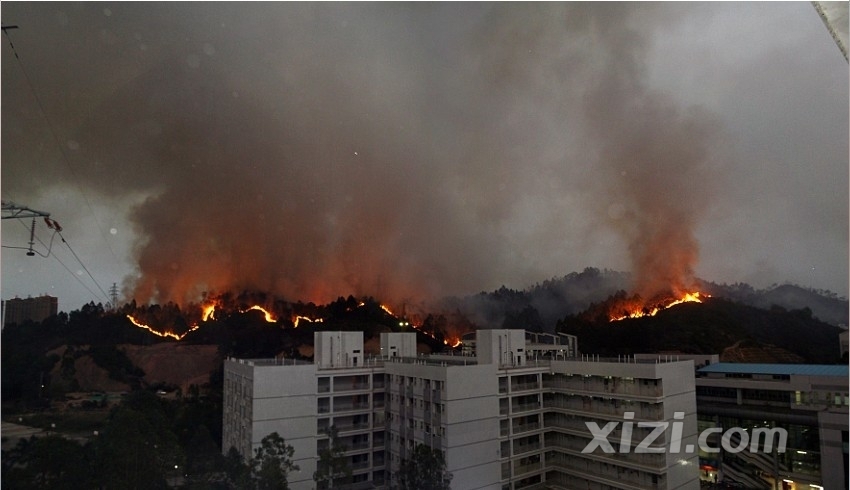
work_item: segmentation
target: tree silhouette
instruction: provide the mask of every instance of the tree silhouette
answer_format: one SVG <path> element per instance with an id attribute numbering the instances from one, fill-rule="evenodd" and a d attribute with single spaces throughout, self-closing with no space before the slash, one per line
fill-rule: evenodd
<path id="1" fill-rule="evenodd" d="M 288 474 L 300 468 L 292 462 L 294 450 L 276 431 L 261 439 L 261 446 L 255 450 L 255 455 L 251 462 L 252 473 L 257 489 L 262 490 L 288 490 Z"/>
<path id="2" fill-rule="evenodd" d="M 328 429 L 329 443 L 328 447 L 324 448 L 319 451 L 319 458 L 316 471 L 313 475 L 313 479 L 317 482 L 317 487 L 321 489 L 332 488 L 344 488 L 351 483 L 352 475 L 352 469 L 349 464 L 348 459 L 344 454 L 347 448 L 338 441 L 338 430 L 334 425 Z"/>
<path id="3" fill-rule="evenodd" d="M 76 442 L 55 434 L 37 438 L 34 436 L 29 439 L 21 439 L 15 447 L 8 451 L 2 451 L 2 488 L 55 489 L 93 488 L 94 484 L 92 476 L 93 467 L 90 448 L 82 446 Z"/>
<path id="4" fill-rule="evenodd" d="M 446 471 L 445 459 L 442 451 L 433 449 L 423 444 L 418 444 L 415 448 L 412 456 L 402 462 L 398 475 L 399 481 L 399 489 L 404 490 L 449 490 L 452 475 Z"/>
<path id="5" fill-rule="evenodd" d="M 95 443 L 95 454 L 102 478 L 102 484 L 109 488 L 143 489 L 167 487 L 166 479 L 174 476 L 175 471 L 184 467 L 183 454 L 175 436 L 166 424 L 166 420 L 151 408 L 143 412 L 133 408 L 123 406 L 114 413 L 104 430 Z"/>

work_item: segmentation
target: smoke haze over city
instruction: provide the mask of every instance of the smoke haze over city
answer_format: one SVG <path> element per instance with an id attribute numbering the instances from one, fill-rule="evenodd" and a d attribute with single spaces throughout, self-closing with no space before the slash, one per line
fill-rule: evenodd
<path id="1" fill-rule="evenodd" d="M 254 289 L 319 303 L 347 294 L 368 295 L 397 302 L 530 284 L 589 266 L 632 271 L 635 291 L 647 296 L 665 289 L 686 289 L 695 276 L 722 282 L 746 281 L 761 286 L 788 281 L 847 295 L 848 247 L 848 66 L 810 4 L 376 4 L 4 3 L 4 25 L 16 23 L 3 45 L 2 198 L 49 212 L 102 288 L 118 282 L 125 300 L 195 302 L 206 291 Z M 26 257 L 23 250 L 3 250 L 3 298 L 45 292 L 59 297 L 65 309 L 105 299 L 81 271 L 63 248 L 54 244 L 69 270 L 50 258 Z M 3 245 L 27 246 L 29 224 L 3 220 Z M 41 224 L 37 231 L 46 243 L 51 235 Z"/>

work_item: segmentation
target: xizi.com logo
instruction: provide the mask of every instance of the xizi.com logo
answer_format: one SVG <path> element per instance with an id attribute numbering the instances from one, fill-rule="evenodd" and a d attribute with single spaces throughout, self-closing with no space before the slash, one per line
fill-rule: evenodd
<path id="1" fill-rule="evenodd" d="M 622 423 L 613 420 L 601 427 L 595 422 L 584 422 L 594 438 L 582 449 L 582 453 L 590 453 L 600 448 L 604 453 L 666 453 L 677 454 L 682 452 L 682 440 L 684 412 L 674 412 L 674 421 L 644 421 L 634 422 L 634 412 L 624 412 L 624 421 L 620 429 L 618 451 L 613 446 L 609 438 Z M 776 452 L 784 454 L 788 435 L 785 428 L 756 428 L 749 430 L 739 427 L 732 427 L 725 431 L 720 427 L 707 428 L 698 435 L 697 448 L 707 453 L 719 453 L 722 449 L 729 453 L 737 453 L 745 451 L 771 453 L 776 440 Z M 633 434 L 635 426 L 641 429 L 651 429 L 633 449 Z M 670 428 L 669 446 L 661 445 L 652 445 Z M 709 436 L 722 433 L 719 446 L 709 445 Z M 686 444 L 683 453 L 693 454 L 696 448 L 693 444 Z"/>

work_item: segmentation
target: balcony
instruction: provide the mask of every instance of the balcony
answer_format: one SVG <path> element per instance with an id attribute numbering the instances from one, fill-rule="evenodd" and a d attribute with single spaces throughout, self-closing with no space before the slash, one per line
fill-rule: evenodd
<path id="1" fill-rule="evenodd" d="M 539 402 L 534 402 L 530 403 L 524 403 L 514 404 L 512 412 L 515 413 L 519 413 L 537 410 L 539 410 L 541 407 Z"/>
<path id="2" fill-rule="evenodd" d="M 337 430 L 339 434 L 343 434 L 343 433 L 361 430 L 369 429 L 371 425 L 367 422 L 363 422 L 359 423 L 354 423 L 342 425 L 336 425 Z"/>
<path id="3" fill-rule="evenodd" d="M 648 420 L 655 421 L 660 420 L 663 415 L 661 404 L 650 404 L 646 403 L 624 404 L 617 400 L 606 400 L 596 397 L 560 394 L 545 394 L 543 402 L 544 407 L 568 410 L 596 415 L 608 415 L 621 418 L 624 412 L 634 412 L 636 420 Z"/>
<path id="4" fill-rule="evenodd" d="M 334 403 L 334 413 L 339 413 L 352 411 L 369 410 L 371 406 L 366 401 L 361 403 Z M 320 413 L 326 413 L 321 411 L 321 406 L 320 408 Z"/>
<path id="5" fill-rule="evenodd" d="M 511 385 L 511 392 L 514 393 L 522 391 L 535 390 L 539 390 L 539 383 L 535 381 L 536 382 L 515 383 Z"/>
<path id="6" fill-rule="evenodd" d="M 631 380 L 624 378 L 606 378 L 598 376 L 581 376 L 543 375 L 543 387 L 555 391 L 578 392 L 598 394 L 608 394 L 639 398 L 658 398 L 663 396 L 662 387 L 657 385 L 657 380 Z"/>
<path id="7" fill-rule="evenodd" d="M 340 445 L 345 447 L 346 453 L 350 452 L 361 451 L 367 449 L 371 449 L 370 443 L 368 439 L 362 440 L 344 440 L 344 439 L 340 441 Z"/>
<path id="8" fill-rule="evenodd" d="M 603 427 L 610 421 L 595 418 L 576 416 L 571 416 L 559 413 L 545 413 L 544 423 L 545 429 L 552 429 L 558 431 L 574 433 L 581 436 L 591 435 L 586 422 L 594 423 L 599 427 Z M 652 433 L 654 432 L 655 428 L 638 427 L 636 422 L 632 428 L 632 435 L 631 439 L 634 447 Z M 611 441 L 613 446 L 618 447 L 619 442 L 622 434 L 622 424 L 618 424 L 616 428 L 612 431 L 607 433 L 607 438 Z M 666 447 L 667 439 L 667 433 L 663 432 L 657 435 L 653 434 L 654 441 L 649 447 Z"/>
<path id="9" fill-rule="evenodd" d="M 360 391 L 370 389 L 369 382 L 369 375 L 355 375 L 353 376 L 338 376 L 333 378 L 333 388 L 334 392 Z"/>
<path id="10" fill-rule="evenodd" d="M 520 434 L 526 432 L 534 431 L 540 429 L 541 427 L 539 423 L 525 423 L 523 424 L 516 424 L 512 426 L 512 430 L 513 434 Z"/>
<path id="11" fill-rule="evenodd" d="M 542 465 L 540 461 L 533 462 L 524 464 L 518 463 L 514 465 L 514 475 L 518 476 L 542 469 Z"/>
<path id="12" fill-rule="evenodd" d="M 525 444 L 520 445 L 518 444 L 514 445 L 513 455 L 515 456 L 526 453 L 536 451 L 541 449 L 541 445 L 538 441 L 537 443 Z"/>
<path id="13" fill-rule="evenodd" d="M 580 459 L 589 459 L 652 472 L 663 472 L 665 465 L 665 454 L 618 453 L 606 453 L 598 449 L 590 453 L 581 453 L 591 439 L 551 432 L 546 434 L 543 446 L 547 449 L 561 450 Z M 611 443 L 616 451 L 617 446 Z"/>

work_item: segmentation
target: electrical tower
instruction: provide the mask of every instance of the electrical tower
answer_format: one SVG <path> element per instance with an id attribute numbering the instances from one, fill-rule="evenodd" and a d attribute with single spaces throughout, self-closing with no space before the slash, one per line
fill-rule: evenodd
<path id="1" fill-rule="evenodd" d="M 43 217 L 48 226 L 56 229 L 61 232 L 61 227 L 54 221 L 49 218 L 50 213 L 45 212 L 32 209 L 26 206 L 22 206 L 10 201 L 2 201 L 2 219 L 15 219 L 32 218 L 30 229 L 30 239 L 28 243 L 29 247 L 26 256 L 32 256 L 36 255 L 33 249 L 35 238 L 35 226 L 37 217 Z"/>
<path id="2" fill-rule="evenodd" d="M 118 289 L 117 285 L 114 281 L 113 283 L 109 290 L 112 308 L 115 311 L 118 307 Z"/>

